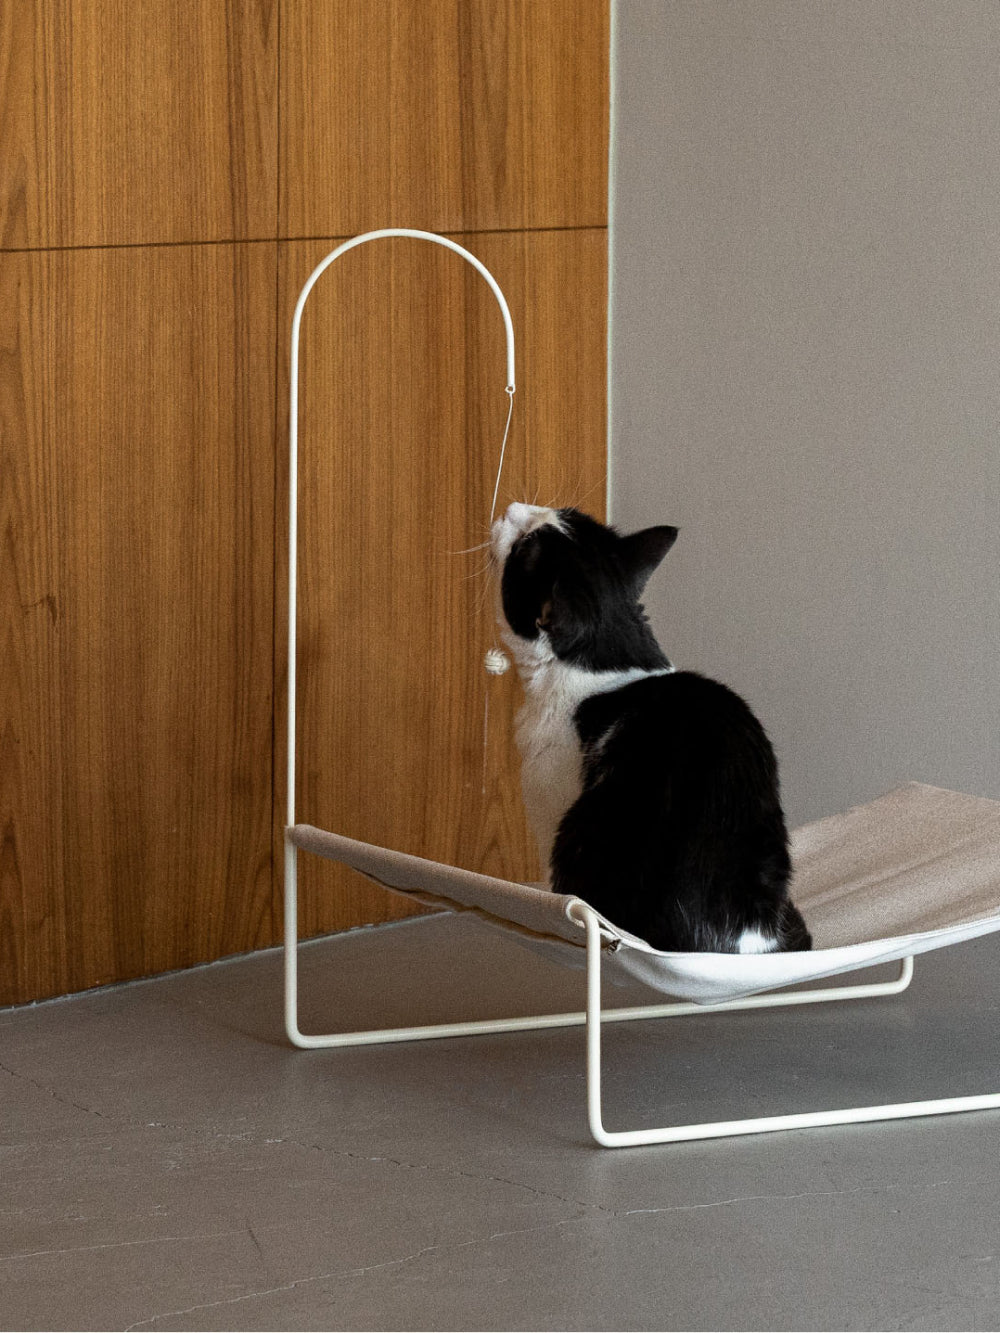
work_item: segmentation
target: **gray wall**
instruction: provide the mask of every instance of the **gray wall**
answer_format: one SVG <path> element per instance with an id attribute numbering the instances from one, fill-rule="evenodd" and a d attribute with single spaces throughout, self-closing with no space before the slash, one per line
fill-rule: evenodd
<path id="1" fill-rule="evenodd" d="M 1000 4 L 987 0 L 618 0 L 615 11 L 611 303 L 611 517 L 625 529 L 661 520 L 679 524 L 682 536 L 648 590 L 648 606 L 661 641 L 678 663 L 716 675 L 744 693 L 765 722 L 779 752 L 788 815 L 793 824 L 844 808 L 911 779 L 1000 798 L 1000 736 L 997 723 L 1000 602 Z"/>

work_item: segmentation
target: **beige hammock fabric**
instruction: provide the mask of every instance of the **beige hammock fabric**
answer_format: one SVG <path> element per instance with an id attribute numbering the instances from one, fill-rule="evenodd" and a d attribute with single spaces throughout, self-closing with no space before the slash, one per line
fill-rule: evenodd
<path id="1" fill-rule="evenodd" d="M 661 952 L 601 917 L 608 969 L 681 999 L 710 1004 L 891 961 L 1000 930 L 1000 802 L 912 782 L 866 804 L 804 826 L 792 832 L 793 896 L 813 934 L 814 948 L 810 952 L 751 955 Z M 577 963 L 586 944 L 583 922 L 572 914 L 580 899 L 479 874 L 346 838 L 300 823 L 286 832 L 295 846 L 348 865 L 383 886 L 436 907 L 473 912 L 491 924 L 512 930 Z"/>

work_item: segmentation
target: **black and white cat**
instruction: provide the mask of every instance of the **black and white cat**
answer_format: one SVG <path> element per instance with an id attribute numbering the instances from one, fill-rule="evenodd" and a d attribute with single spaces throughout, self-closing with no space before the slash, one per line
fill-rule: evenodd
<path id="1" fill-rule="evenodd" d="M 651 631 L 639 599 L 649 577 L 676 540 L 677 528 L 660 526 L 623 536 L 579 511 L 512 503 L 491 532 L 492 553 L 499 567 L 503 635 L 519 670 L 526 698 L 516 722 L 525 802 L 554 891 L 578 895 L 620 927 L 663 950 L 754 953 L 811 948 L 811 939 L 801 915 L 788 898 L 790 862 L 774 752 L 762 726 L 743 700 L 724 685 L 693 672 L 675 671 Z"/>

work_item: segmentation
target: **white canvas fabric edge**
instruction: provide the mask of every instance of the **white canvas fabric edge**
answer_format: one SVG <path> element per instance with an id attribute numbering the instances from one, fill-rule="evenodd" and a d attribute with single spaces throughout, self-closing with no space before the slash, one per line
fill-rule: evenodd
<path id="1" fill-rule="evenodd" d="M 664 953 L 630 944 L 609 954 L 605 967 L 679 999 L 710 1005 L 871 967 L 959 943 L 1000 930 L 1000 915 L 954 927 L 835 948 L 794 953 L 743 955 L 699 953 Z"/>

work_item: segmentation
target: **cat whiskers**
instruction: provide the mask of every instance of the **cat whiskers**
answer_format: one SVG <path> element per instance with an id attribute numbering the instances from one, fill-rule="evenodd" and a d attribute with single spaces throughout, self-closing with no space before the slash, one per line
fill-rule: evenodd
<path id="1" fill-rule="evenodd" d="M 462 550 L 446 552 L 447 554 L 467 556 L 482 552 L 486 552 L 486 559 L 475 568 L 460 576 L 460 581 L 467 582 L 478 579 L 483 581 L 475 594 L 473 612 L 477 618 L 482 615 L 487 606 L 490 593 L 494 585 L 497 563 L 491 540 L 486 541 Z"/>
<path id="2" fill-rule="evenodd" d="M 486 541 L 474 546 L 460 550 L 446 552 L 450 555 L 462 555 L 471 554 L 489 547 L 491 543 L 488 538 Z"/>
<path id="3" fill-rule="evenodd" d="M 566 507 L 581 509 L 586 502 L 594 493 L 602 488 L 606 484 L 602 479 L 593 484 L 585 493 L 574 498 Z"/>
<path id="4" fill-rule="evenodd" d="M 484 576 L 490 572 L 491 566 L 491 561 L 483 564 L 478 568 L 470 572 L 465 575 L 461 576 L 461 581 L 467 581 Z"/>
<path id="5" fill-rule="evenodd" d="M 490 596 L 496 585 L 497 581 L 496 573 L 497 565 L 495 558 L 492 554 L 485 568 L 480 572 L 485 576 L 480 586 L 476 606 L 476 617 L 482 616 L 487 607 Z"/>

